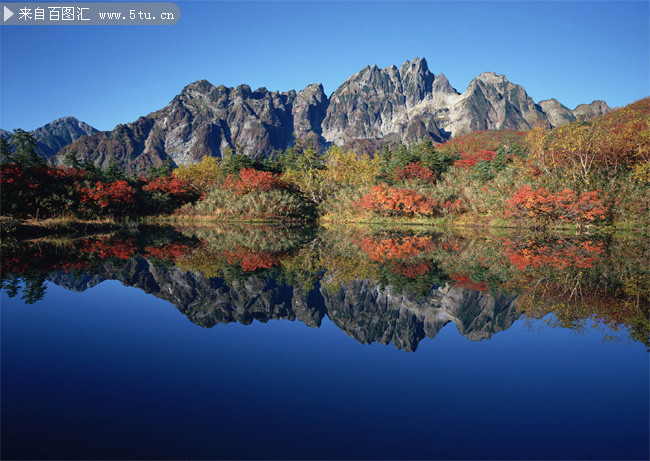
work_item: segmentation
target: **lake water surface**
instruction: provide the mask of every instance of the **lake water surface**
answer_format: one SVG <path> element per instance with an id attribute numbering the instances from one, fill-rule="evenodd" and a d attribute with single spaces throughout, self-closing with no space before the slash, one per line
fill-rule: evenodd
<path id="1" fill-rule="evenodd" d="M 398 232 L 355 227 L 329 229 L 264 226 L 233 226 L 216 228 L 150 229 L 71 239 L 47 238 L 2 242 L 2 459 L 597 459 L 647 459 L 649 455 L 648 247 L 646 238 L 425 232 L 417 229 Z"/>

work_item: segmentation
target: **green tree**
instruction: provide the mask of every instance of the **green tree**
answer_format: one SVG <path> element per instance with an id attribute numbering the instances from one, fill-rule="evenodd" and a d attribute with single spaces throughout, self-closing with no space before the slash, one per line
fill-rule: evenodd
<path id="1" fill-rule="evenodd" d="M 326 192 L 323 187 L 322 175 L 320 173 L 325 167 L 325 157 L 323 153 L 319 153 L 310 142 L 299 139 L 297 139 L 295 145 L 286 149 L 281 155 L 280 162 L 285 172 L 283 179 L 292 184 L 311 201 L 316 204 L 321 203 L 324 198 Z"/>
<path id="2" fill-rule="evenodd" d="M 223 158 L 221 162 L 221 167 L 225 175 L 231 174 L 236 175 L 244 168 L 249 168 L 260 169 L 258 164 L 253 160 L 249 158 L 242 154 L 235 153 Z"/>
<path id="3" fill-rule="evenodd" d="M 124 172 L 122 172 L 116 162 L 112 161 L 107 169 L 102 170 L 102 174 L 104 182 L 114 182 L 120 180 L 126 180 L 128 179 Z"/>
<path id="4" fill-rule="evenodd" d="M 9 161 L 10 159 L 11 152 L 11 148 L 9 143 L 5 138 L 1 137 L 0 138 L 0 163 L 4 163 Z"/>
<path id="5" fill-rule="evenodd" d="M 45 163 L 43 158 L 39 154 L 39 148 L 37 142 L 32 134 L 21 129 L 16 129 L 12 135 L 11 143 L 14 147 L 14 151 L 10 158 L 12 162 L 18 164 L 24 168 Z"/>
<path id="6" fill-rule="evenodd" d="M 70 167 L 78 169 L 81 169 L 81 164 L 78 159 L 74 151 L 70 151 L 66 153 L 64 160 L 64 164 Z"/>
<path id="7" fill-rule="evenodd" d="M 158 177 L 165 177 L 170 176 L 174 168 L 174 163 L 171 158 L 167 157 L 169 158 L 164 159 L 162 163 L 159 167 L 153 167 L 148 170 L 146 175 L 147 179 L 150 179 Z"/>

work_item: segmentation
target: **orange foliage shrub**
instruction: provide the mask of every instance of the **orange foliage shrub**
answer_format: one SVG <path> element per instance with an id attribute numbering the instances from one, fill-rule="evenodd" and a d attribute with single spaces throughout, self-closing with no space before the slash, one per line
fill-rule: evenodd
<path id="1" fill-rule="evenodd" d="M 599 196 L 598 191 L 579 194 L 573 190 L 567 189 L 554 194 L 544 188 L 532 189 L 529 184 L 517 191 L 513 197 L 508 200 L 506 216 L 522 219 L 527 219 L 540 221 L 559 220 L 582 223 L 591 223 L 605 218 L 607 210 Z"/>
<path id="2" fill-rule="evenodd" d="M 224 251 L 223 254 L 229 264 L 238 265 L 245 271 L 255 271 L 259 269 L 268 269 L 279 264 L 280 263 L 281 255 L 268 251 L 257 251 L 245 248 L 228 251 Z"/>
<path id="3" fill-rule="evenodd" d="M 129 259 L 134 256 L 136 248 L 132 239 L 124 240 L 116 239 L 105 241 L 86 239 L 81 246 L 81 251 L 89 255 L 93 258 L 102 259 L 108 258 Z"/>
<path id="4" fill-rule="evenodd" d="M 392 263 L 392 267 L 393 271 L 397 272 L 403 275 L 407 278 L 411 279 L 415 279 L 431 271 L 433 267 L 433 263 L 430 261 L 406 262 L 396 262 L 398 261 Z"/>
<path id="5" fill-rule="evenodd" d="M 457 160 L 453 165 L 458 166 L 464 169 L 469 169 L 473 167 L 481 161 L 486 161 L 488 162 L 494 159 L 495 154 L 495 150 L 489 150 L 485 149 L 480 151 L 472 152 L 461 152 L 461 159 Z"/>
<path id="6" fill-rule="evenodd" d="M 279 175 L 267 172 L 244 168 L 240 171 L 239 175 L 228 175 L 222 187 L 231 190 L 238 195 L 242 195 L 254 191 L 266 191 L 276 189 L 285 189 L 289 186 L 281 179 Z"/>
<path id="7" fill-rule="evenodd" d="M 135 198 L 135 191 L 125 180 L 120 180 L 110 183 L 105 183 L 97 180 L 95 187 L 81 189 L 82 196 L 80 202 L 91 202 L 96 204 L 103 208 L 111 206 L 119 206 L 125 204 L 130 204 L 134 202 Z"/>
<path id="8" fill-rule="evenodd" d="M 526 147 L 526 132 L 511 130 L 483 130 L 485 131 L 476 132 L 460 136 L 446 142 L 437 146 L 438 149 L 450 148 L 462 152 L 477 152 L 483 150 L 495 150 L 502 145 L 517 146 L 515 145 Z"/>
<path id="9" fill-rule="evenodd" d="M 399 189 L 383 184 L 372 187 L 370 192 L 354 204 L 363 209 L 386 215 L 405 215 L 409 216 L 420 215 L 433 215 L 436 211 L 438 204 L 436 200 L 427 198 L 421 194 L 411 189 Z"/>
<path id="10" fill-rule="evenodd" d="M 442 209 L 445 214 L 452 214 L 459 213 L 465 211 L 465 207 L 462 204 L 461 199 L 457 199 L 453 201 L 448 200 L 443 204 Z"/>
<path id="11" fill-rule="evenodd" d="M 196 194 L 195 191 L 189 182 L 183 179 L 173 176 L 168 176 L 164 177 L 158 177 L 148 180 L 142 188 L 147 191 L 154 192 L 181 198 Z"/>
<path id="12" fill-rule="evenodd" d="M 434 171 L 429 168 L 422 166 L 420 162 L 412 162 L 403 168 L 396 168 L 394 171 L 395 180 L 415 180 L 427 183 L 434 183 L 436 179 Z"/>

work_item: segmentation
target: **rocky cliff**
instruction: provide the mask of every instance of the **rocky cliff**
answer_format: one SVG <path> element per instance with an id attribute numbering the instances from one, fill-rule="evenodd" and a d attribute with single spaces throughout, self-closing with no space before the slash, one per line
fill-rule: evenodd
<path id="1" fill-rule="evenodd" d="M 600 100 L 596 100 L 589 104 L 581 104 L 576 107 L 572 112 L 577 119 L 582 121 L 586 121 L 596 116 L 604 114 L 613 111 L 604 101 Z"/>
<path id="2" fill-rule="evenodd" d="M 454 89 L 444 74 L 433 75 L 425 59 L 415 58 L 399 67 L 393 66 L 381 69 L 376 66 L 367 66 L 349 78 L 327 98 L 321 84 L 311 84 L 301 91 L 273 92 L 263 88 L 253 91 L 246 85 L 231 88 L 213 85 L 204 80 L 190 84 L 164 108 L 125 125 L 119 125 L 112 131 L 80 139 L 63 149 L 54 161 L 61 163 L 68 152 L 73 152 L 81 160 L 90 160 L 103 167 L 115 162 L 127 172 L 139 172 L 170 159 L 177 165 L 196 162 L 205 155 L 221 156 L 225 152 L 234 150 L 250 157 L 262 157 L 293 144 L 295 137 L 306 138 L 320 145 L 331 143 L 350 146 L 361 146 L 362 150 L 373 150 L 388 140 L 399 140 L 409 144 L 428 139 L 441 142 L 456 136 L 480 130 L 499 129 L 525 130 L 535 126 L 552 127 L 577 119 L 587 119 L 611 109 L 602 101 L 581 105 L 572 112 L 553 99 L 535 103 L 522 86 L 509 82 L 505 76 L 489 72 L 483 73 L 473 80 L 462 94 Z"/>
<path id="3" fill-rule="evenodd" d="M 577 120 L 586 121 L 594 117 L 605 114 L 613 110 L 603 101 L 598 100 L 588 104 L 580 104 L 575 109 L 571 110 L 553 98 L 548 100 L 540 101 L 539 105 L 546 114 L 551 124 L 555 127 L 563 125 Z"/>
<path id="4" fill-rule="evenodd" d="M 322 85 L 311 85 L 301 92 L 272 92 L 263 87 L 254 91 L 247 85 L 241 85 L 236 88 L 216 87 L 203 79 L 189 85 L 164 108 L 139 119 L 132 123 L 117 126 L 113 131 L 99 133 L 92 137 L 81 140 L 65 148 L 56 159 L 60 163 L 68 152 L 72 152 L 81 160 L 92 160 L 95 164 L 105 167 L 114 162 L 127 172 L 138 172 L 160 164 L 168 158 L 178 165 L 196 162 L 206 155 L 221 156 L 227 149 L 241 153 L 253 158 L 268 155 L 291 144 L 294 132 L 303 137 L 319 137 L 320 121 L 324 115 L 324 105 L 327 101 Z"/>

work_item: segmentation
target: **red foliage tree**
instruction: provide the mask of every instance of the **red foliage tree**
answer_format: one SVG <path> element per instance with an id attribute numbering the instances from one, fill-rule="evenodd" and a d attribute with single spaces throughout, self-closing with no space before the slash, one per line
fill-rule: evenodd
<path id="1" fill-rule="evenodd" d="M 93 259 L 117 258 L 122 260 L 129 259 L 135 255 L 136 248 L 133 239 L 128 239 L 124 240 L 120 239 L 101 240 L 91 239 L 86 239 L 81 245 L 81 251 Z"/>
<path id="2" fill-rule="evenodd" d="M 433 267 L 433 263 L 430 261 L 402 262 L 396 262 L 398 261 L 392 263 L 392 267 L 393 271 L 401 274 L 407 278 L 411 279 L 415 279 L 431 271 Z"/>
<path id="3" fill-rule="evenodd" d="M 174 261 L 186 255 L 190 251 L 190 247 L 187 245 L 179 243 L 170 243 L 162 246 L 148 246 L 144 248 L 144 256 L 147 258 L 153 258 L 163 260 Z"/>
<path id="4" fill-rule="evenodd" d="M 446 200 L 442 207 L 444 213 L 449 214 L 453 214 L 463 212 L 465 209 L 460 198 L 455 200 Z"/>
<path id="5" fill-rule="evenodd" d="M 22 181 L 24 174 L 24 170 L 19 166 L 15 164 L 5 164 L 0 166 L 0 182 L 3 186 L 8 185 L 14 185 L 18 184 Z"/>
<path id="6" fill-rule="evenodd" d="M 240 266 L 244 271 L 255 271 L 259 269 L 268 269 L 279 264 L 281 259 L 281 254 L 263 250 L 256 251 L 248 248 L 241 248 L 222 252 L 229 264 Z"/>

